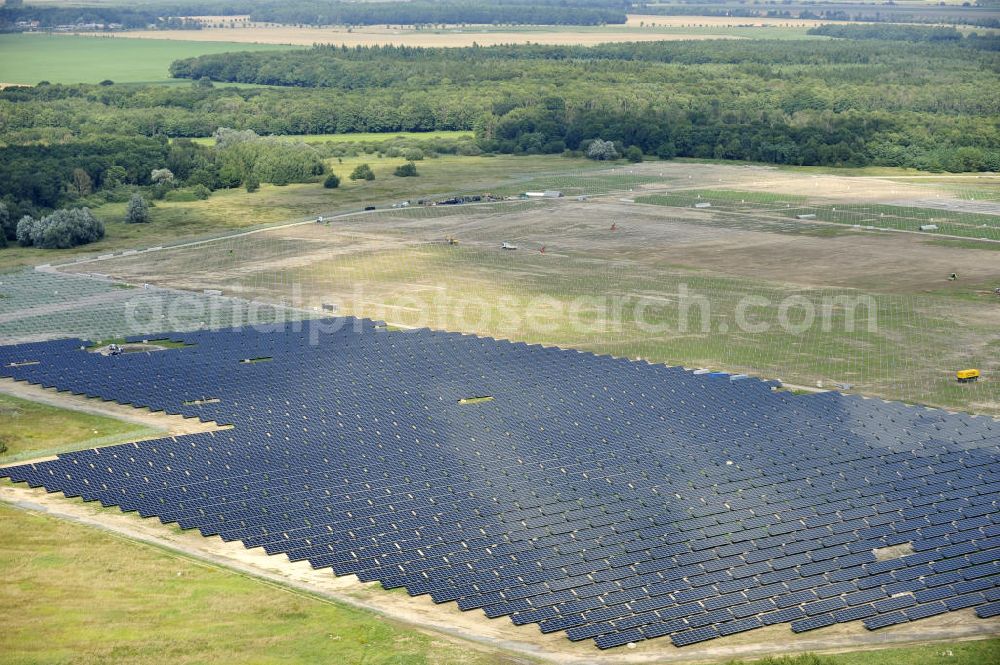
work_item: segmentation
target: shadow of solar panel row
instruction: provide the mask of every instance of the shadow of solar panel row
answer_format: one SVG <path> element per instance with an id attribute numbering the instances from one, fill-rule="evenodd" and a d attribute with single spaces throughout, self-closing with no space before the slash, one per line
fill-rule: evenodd
<path id="1" fill-rule="evenodd" d="M 787 622 L 796 633 L 855 620 L 873 629 L 971 607 L 983 618 L 995 616 L 1000 588 L 1000 424 L 996 420 L 830 393 L 800 396 L 774 390 L 773 382 L 741 380 L 560 349 L 433 331 L 390 332 L 370 321 L 349 319 L 317 336 L 308 325 L 278 332 L 238 331 L 171 334 L 191 347 L 108 357 L 83 352 L 79 339 L 0 347 L 0 374 L 46 386 L 224 424 L 233 429 L 59 455 L 56 460 L 1 470 L 13 480 L 158 519 L 334 571 L 497 617 L 609 648 L 666 635 L 679 646 Z M 875 551 L 906 544 L 900 556 L 883 560 Z"/>

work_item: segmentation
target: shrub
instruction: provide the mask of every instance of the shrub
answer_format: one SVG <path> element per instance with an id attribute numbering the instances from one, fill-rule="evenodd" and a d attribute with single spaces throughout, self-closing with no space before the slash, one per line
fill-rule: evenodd
<path id="1" fill-rule="evenodd" d="M 414 177 L 419 175 L 417 171 L 416 166 L 413 162 L 407 162 L 406 164 L 398 166 L 394 171 L 394 175 L 400 177 Z"/>
<path id="2" fill-rule="evenodd" d="M 244 179 L 244 185 L 245 189 L 248 193 L 252 193 L 257 192 L 260 188 L 260 180 L 255 175 L 251 174 Z"/>
<path id="3" fill-rule="evenodd" d="M 643 153 L 641 149 L 637 146 L 633 145 L 628 148 L 625 152 L 625 158 L 630 162 L 635 163 L 639 163 L 643 161 Z"/>
<path id="4" fill-rule="evenodd" d="M 620 156 L 612 141 L 605 141 L 598 138 L 591 142 L 586 153 L 588 158 L 600 161 L 617 159 Z"/>
<path id="5" fill-rule="evenodd" d="M 362 180 L 371 181 L 375 180 L 375 176 L 370 166 L 366 163 L 357 166 L 350 175 L 350 180 Z"/>
<path id="6" fill-rule="evenodd" d="M 198 200 L 206 200 L 210 197 L 212 192 L 206 185 L 199 183 L 191 187 L 191 191 L 194 197 Z"/>
<path id="7" fill-rule="evenodd" d="M 340 183 L 340 178 L 336 174 L 330 173 L 326 178 L 323 183 L 323 187 L 329 189 L 335 189 L 339 187 Z"/>
<path id="8" fill-rule="evenodd" d="M 125 217 L 126 223 L 134 224 L 137 223 L 145 223 L 149 221 L 149 205 L 140 193 L 134 193 L 130 198 L 127 205 Z"/>
<path id="9" fill-rule="evenodd" d="M 119 165 L 114 165 L 105 170 L 103 177 L 103 182 L 102 187 L 107 188 L 113 188 L 121 185 L 127 180 L 128 176 L 126 169 Z"/>
<path id="10" fill-rule="evenodd" d="M 31 246 L 33 243 L 34 231 L 34 227 L 37 221 L 29 215 L 24 215 L 19 221 L 16 227 L 16 241 L 22 246 Z"/>
<path id="11" fill-rule="evenodd" d="M 419 148 L 411 148 L 403 151 L 402 156 L 409 162 L 424 160 L 425 154 L 423 150 Z"/>
<path id="12" fill-rule="evenodd" d="M 51 249 L 63 249 L 96 241 L 104 237 L 105 230 L 102 222 L 94 217 L 88 208 L 61 209 L 50 215 L 37 220 L 25 215 L 19 222 L 17 229 L 17 238 L 20 245 Z"/>
<path id="13" fill-rule="evenodd" d="M 665 159 L 672 159 L 676 157 L 677 151 L 675 144 L 671 142 L 665 142 L 658 147 L 656 153 L 658 158 Z"/>
<path id="14" fill-rule="evenodd" d="M 150 174 L 150 180 L 155 184 L 160 185 L 173 184 L 175 177 L 171 170 L 166 168 L 162 168 L 160 169 L 153 169 Z"/>

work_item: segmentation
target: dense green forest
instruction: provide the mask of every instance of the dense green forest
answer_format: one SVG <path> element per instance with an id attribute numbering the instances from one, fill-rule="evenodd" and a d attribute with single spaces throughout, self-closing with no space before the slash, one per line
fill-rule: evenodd
<path id="1" fill-rule="evenodd" d="M 963 34 L 953 27 L 939 26 L 932 27 L 909 25 L 884 24 L 878 25 L 843 24 L 826 24 L 809 29 L 808 34 L 819 35 L 841 38 L 876 40 L 897 40 L 918 42 L 923 41 L 939 42 L 944 41 L 956 42 L 963 40 Z"/>
<path id="2" fill-rule="evenodd" d="M 599 137 L 637 146 L 648 154 L 744 159 L 791 164 L 884 164 L 955 170 L 996 168 L 999 144 L 995 96 L 1000 58 L 995 52 L 958 43 L 834 42 L 681 42 L 603 45 L 598 47 L 528 46 L 453 49 L 320 47 L 277 54 L 230 54 L 179 61 L 172 66 L 174 76 L 314 89 L 269 102 L 266 93 L 255 96 L 256 103 L 280 106 L 280 128 L 255 126 L 268 119 L 243 117 L 258 131 L 314 132 L 476 129 L 483 150 L 498 152 L 548 153 L 579 149 L 583 141 Z M 326 97 L 322 87 L 346 93 Z"/>

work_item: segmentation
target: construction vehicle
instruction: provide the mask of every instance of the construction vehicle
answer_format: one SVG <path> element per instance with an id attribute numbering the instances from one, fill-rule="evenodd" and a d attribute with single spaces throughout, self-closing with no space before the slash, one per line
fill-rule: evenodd
<path id="1" fill-rule="evenodd" d="M 517 250 L 518 248 L 517 246 L 505 241 L 505 242 L 502 243 L 501 248 L 503 250 Z"/>
<path id="2" fill-rule="evenodd" d="M 978 381 L 981 375 L 980 370 L 976 369 L 965 369 L 956 372 L 957 381 L 960 383 L 969 383 Z"/>

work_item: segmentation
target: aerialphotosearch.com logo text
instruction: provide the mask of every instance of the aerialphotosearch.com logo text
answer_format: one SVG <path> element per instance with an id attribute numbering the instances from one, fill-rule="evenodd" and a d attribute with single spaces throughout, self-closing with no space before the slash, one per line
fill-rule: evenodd
<path id="1" fill-rule="evenodd" d="M 527 338 L 563 334 L 569 337 L 624 334 L 640 334 L 649 336 L 778 333 L 795 336 L 819 333 L 878 332 L 878 302 L 873 295 L 796 293 L 777 298 L 756 294 L 707 296 L 680 282 L 675 289 L 654 295 L 622 294 L 564 296 L 502 293 L 490 297 L 465 290 L 453 294 L 446 285 L 388 296 L 357 286 L 348 294 L 318 296 L 313 290 L 307 293 L 302 284 L 290 284 L 288 295 L 279 302 L 174 292 L 147 292 L 127 302 L 126 323 L 134 334 L 198 329 L 238 329 L 247 327 L 261 332 L 282 329 L 309 330 L 311 340 L 351 325 L 358 331 L 366 329 L 351 317 L 361 317 L 398 324 L 404 329 L 428 328 Z"/>

